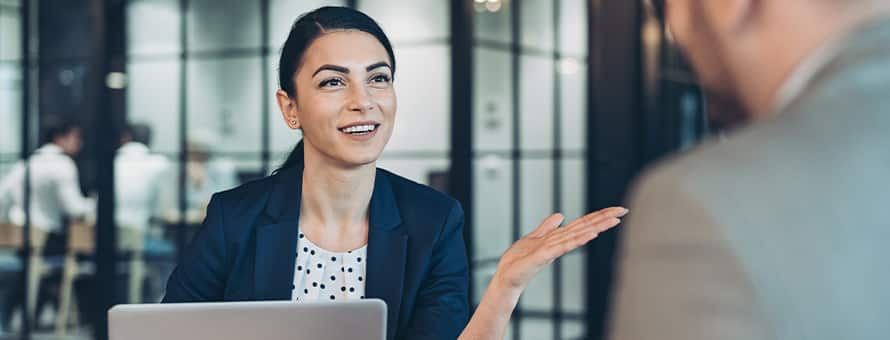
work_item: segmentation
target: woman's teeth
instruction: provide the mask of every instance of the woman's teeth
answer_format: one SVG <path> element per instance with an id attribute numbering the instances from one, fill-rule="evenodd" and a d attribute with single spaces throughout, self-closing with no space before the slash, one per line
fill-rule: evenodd
<path id="1" fill-rule="evenodd" d="M 373 131 L 377 127 L 374 125 L 359 125 L 357 126 L 353 126 L 341 129 L 340 130 L 345 133 L 355 134 L 359 134 L 366 133 Z"/>

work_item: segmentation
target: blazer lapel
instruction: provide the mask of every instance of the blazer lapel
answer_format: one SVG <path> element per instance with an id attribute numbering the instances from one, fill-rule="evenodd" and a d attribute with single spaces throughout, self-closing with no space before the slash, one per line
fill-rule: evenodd
<path id="1" fill-rule="evenodd" d="M 370 224 L 368 241 L 367 278 L 365 290 L 366 297 L 383 299 L 387 306 L 387 339 L 392 338 L 399 322 L 400 309 L 404 278 L 408 243 L 408 237 L 400 227 L 401 218 L 390 183 L 386 176 L 382 171 L 378 169 L 370 206 Z"/>
<path id="2" fill-rule="evenodd" d="M 296 245 L 297 241 L 302 173 L 302 168 L 296 167 L 280 172 L 267 202 L 265 213 L 269 219 L 269 223 L 261 223 L 256 230 L 256 250 L 254 283 L 256 300 L 289 300 L 291 295 L 295 261 L 297 254 Z M 388 338 L 392 338 L 399 320 L 408 243 L 408 237 L 400 227 L 401 218 L 391 185 L 385 173 L 378 169 L 369 209 L 368 257 L 366 267 L 367 274 L 365 292 L 365 297 L 382 299 L 387 305 L 387 328 Z"/>
<path id="3" fill-rule="evenodd" d="M 301 195 L 302 173 L 302 167 L 298 166 L 290 169 L 285 169 L 277 174 L 278 178 L 267 203 L 265 213 L 269 218 L 269 222 L 258 226 L 256 230 L 256 241 L 255 273 L 254 278 L 255 296 L 257 300 L 289 300 L 291 296 L 294 269 L 297 252 L 296 248 Z"/>

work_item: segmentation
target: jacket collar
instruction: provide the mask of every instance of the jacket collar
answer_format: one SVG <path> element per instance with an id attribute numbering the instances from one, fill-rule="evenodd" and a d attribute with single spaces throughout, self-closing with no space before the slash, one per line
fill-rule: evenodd
<path id="1" fill-rule="evenodd" d="M 301 166 L 283 170 L 272 177 L 271 193 L 265 207 L 266 220 L 260 222 L 256 230 L 256 241 L 255 274 L 254 278 L 255 298 L 259 300 L 290 300 L 297 253 L 297 239 L 303 172 Z M 365 297 L 382 299 L 387 305 L 387 329 L 388 339 L 392 339 L 399 320 L 408 247 L 408 237 L 400 226 L 402 221 L 391 183 L 386 172 L 378 169 L 375 176 L 375 181 L 369 209 L 370 226 L 368 237 L 365 289 Z"/>
<path id="2" fill-rule="evenodd" d="M 799 104 L 805 103 L 809 96 L 814 94 L 816 88 L 835 79 L 840 79 L 839 75 L 848 72 L 861 72 L 861 67 L 871 67 L 873 60 L 883 60 L 890 52 L 888 45 L 888 37 L 890 33 L 890 17 L 885 16 L 866 21 L 847 33 L 824 44 L 803 61 L 782 86 L 777 94 L 777 101 L 774 105 L 774 113 L 781 113 L 797 109 Z"/>
<path id="3" fill-rule="evenodd" d="M 265 208 L 265 212 L 273 221 L 298 224 L 301 201 L 303 167 L 297 166 L 282 170 L 272 177 L 273 188 Z M 382 230 L 393 230 L 401 224 L 401 216 L 391 184 L 385 171 L 377 169 L 375 176 L 375 181 L 369 208 L 370 228 Z"/>

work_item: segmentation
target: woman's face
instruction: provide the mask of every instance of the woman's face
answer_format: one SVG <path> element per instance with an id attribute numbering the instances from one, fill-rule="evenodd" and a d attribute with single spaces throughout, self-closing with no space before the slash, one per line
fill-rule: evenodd
<path id="1" fill-rule="evenodd" d="M 283 92 L 279 91 L 278 97 L 285 120 L 291 128 L 302 129 L 307 153 L 315 152 L 339 166 L 354 167 L 372 163 L 376 161 L 392 134 L 396 109 L 396 97 L 393 87 L 393 72 L 388 54 L 382 44 L 373 35 L 355 30 L 329 32 L 316 39 L 305 51 L 302 62 L 294 77 L 296 98 L 282 98 Z"/>

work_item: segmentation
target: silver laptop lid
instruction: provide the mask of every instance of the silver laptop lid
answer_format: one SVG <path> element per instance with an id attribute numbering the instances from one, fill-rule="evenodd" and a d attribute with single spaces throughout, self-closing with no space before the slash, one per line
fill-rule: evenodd
<path id="1" fill-rule="evenodd" d="M 360 301 L 343 302 L 297 303 L 286 301 L 197 303 L 166 304 L 118 305 L 109 310 L 109 340 L 184 340 L 203 339 L 226 340 L 258 339 L 275 340 L 346 340 L 351 339 L 384 340 L 386 333 L 386 305 L 381 299 L 368 299 Z"/>

